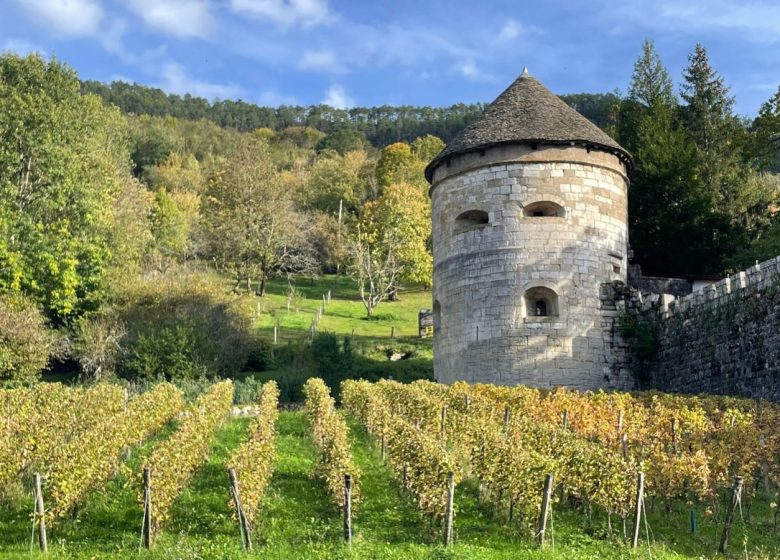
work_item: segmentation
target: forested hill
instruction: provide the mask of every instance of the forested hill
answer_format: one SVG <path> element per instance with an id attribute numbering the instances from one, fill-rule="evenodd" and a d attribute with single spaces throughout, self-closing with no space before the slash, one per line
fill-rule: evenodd
<path id="1" fill-rule="evenodd" d="M 117 81 L 107 84 L 95 81 L 83 81 L 81 91 L 97 94 L 107 102 L 116 105 L 125 113 L 175 117 L 187 119 L 207 119 L 223 127 L 236 129 L 243 132 L 261 128 L 279 130 L 292 126 L 309 126 L 330 135 L 335 133 L 359 135 L 376 147 L 380 148 L 397 141 L 409 141 L 427 134 L 435 135 L 447 142 L 483 111 L 484 104 L 457 104 L 447 107 L 390 106 L 337 109 L 326 105 L 263 107 L 242 101 L 220 100 L 211 103 L 206 99 L 189 95 L 167 94 L 160 89 Z M 562 95 L 561 98 L 604 130 L 611 125 L 611 116 L 621 100 L 614 94 L 583 94 Z"/>

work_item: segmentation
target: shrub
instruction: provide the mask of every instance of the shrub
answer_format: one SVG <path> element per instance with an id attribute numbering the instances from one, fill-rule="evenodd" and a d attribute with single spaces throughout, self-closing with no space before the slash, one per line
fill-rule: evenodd
<path id="1" fill-rule="evenodd" d="M 50 328 L 45 317 L 32 301 L 18 294 L 0 295 L 0 380 L 5 381 L 30 382 L 36 380 L 52 358 L 59 355 L 62 345 L 54 330 Z"/>
<path id="2" fill-rule="evenodd" d="M 354 365 L 354 357 L 351 342 L 346 336 L 340 345 L 336 335 L 326 332 L 316 334 L 312 343 L 312 357 L 314 362 L 316 375 L 322 378 L 334 393 L 337 392 L 341 381 L 349 377 Z"/>
<path id="3" fill-rule="evenodd" d="M 272 343 L 263 339 L 259 339 L 249 353 L 246 365 L 246 369 L 250 371 L 265 371 L 274 368 L 276 364 Z"/>
<path id="4" fill-rule="evenodd" d="M 79 362 L 84 380 L 100 381 L 115 373 L 117 356 L 122 340 L 126 333 L 125 325 L 121 322 L 115 312 L 107 311 L 80 317 L 73 322 L 73 357 Z"/>
<path id="5" fill-rule="evenodd" d="M 247 362 L 250 350 L 256 343 L 252 331 L 251 318 L 244 300 L 227 294 L 220 280 L 207 273 L 178 268 L 173 268 L 163 275 L 154 277 L 132 285 L 117 304 L 119 318 L 127 331 L 119 346 L 116 365 L 118 375 L 131 379 L 174 380 L 226 377 L 241 371 Z"/>

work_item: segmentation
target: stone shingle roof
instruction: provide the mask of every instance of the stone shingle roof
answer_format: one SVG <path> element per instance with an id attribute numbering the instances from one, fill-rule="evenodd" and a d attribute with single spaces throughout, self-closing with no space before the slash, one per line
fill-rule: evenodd
<path id="1" fill-rule="evenodd" d="M 435 168 L 451 155 L 484 149 L 499 144 L 524 143 L 571 144 L 580 145 L 614 153 L 630 166 L 632 156 L 608 135 L 525 72 L 518 78 L 486 108 L 482 115 L 463 130 L 430 162 L 425 171 L 426 178 L 431 181 Z"/>

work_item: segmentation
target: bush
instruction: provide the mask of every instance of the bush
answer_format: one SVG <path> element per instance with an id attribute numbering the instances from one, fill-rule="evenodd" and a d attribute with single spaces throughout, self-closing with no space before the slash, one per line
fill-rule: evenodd
<path id="1" fill-rule="evenodd" d="M 260 338 L 249 353 L 246 365 L 246 370 L 259 372 L 274 368 L 276 364 L 274 357 L 274 352 L 272 342 Z"/>
<path id="2" fill-rule="evenodd" d="M 226 377 L 236 374 L 246 365 L 250 350 L 256 343 L 253 334 L 250 314 L 244 300 L 228 295 L 219 279 L 206 273 L 174 268 L 167 273 L 132 285 L 117 304 L 118 316 L 126 331 L 119 345 L 116 362 L 117 372 L 120 376 L 131 379 L 158 380 L 178 380 Z"/>
<path id="3" fill-rule="evenodd" d="M 125 327 L 114 312 L 110 310 L 80 317 L 74 321 L 72 334 L 73 342 L 72 356 L 79 362 L 83 380 L 100 381 L 113 375 L 116 369 L 116 362 L 118 350 L 126 333 Z"/>
<path id="4" fill-rule="evenodd" d="M 51 359 L 59 355 L 62 346 L 55 332 L 49 326 L 44 316 L 31 300 L 17 294 L 0 295 L 0 381 L 31 382 L 37 380 Z"/>
<path id="5" fill-rule="evenodd" d="M 354 365 L 354 357 L 349 337 L 345 337 L 340 345 L 338 339 L 333 333 L 322 332 L 315 335 L 312 344 L 312 358 L 314 362 L 316 376 L 321 377 L 326 383 L 334 394 L 339 390 L 340 382 L 349 377 Z"/>

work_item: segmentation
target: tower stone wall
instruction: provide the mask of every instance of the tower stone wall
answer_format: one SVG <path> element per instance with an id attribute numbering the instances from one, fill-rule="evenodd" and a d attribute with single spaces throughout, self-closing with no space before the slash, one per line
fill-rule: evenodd
<path id="1" fill-rule="evenodd" d="M 603 285 L 627 279 L 627 181 L 625 159 L 612 152 L 582 146 L 524 142 L 500 144 L 453 155 L 431 170 L 434 272 L 434 372 L 438 382 L 464 381 L 549 387 L 562 385 L 584 389 L 630 387 L 629 374 L 614 360 L 617 312 L 614 306 L 602 305 Z"/>

